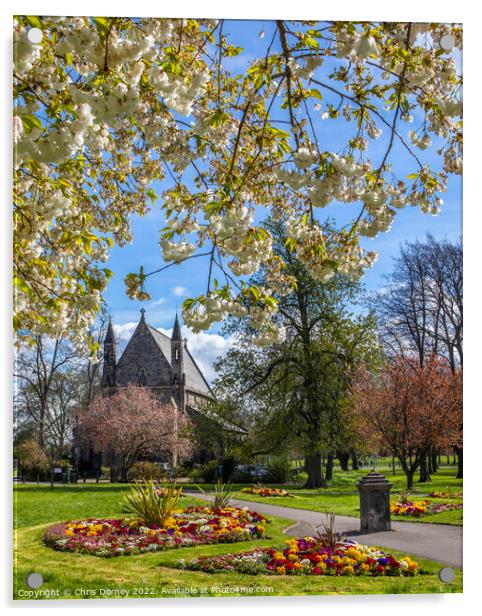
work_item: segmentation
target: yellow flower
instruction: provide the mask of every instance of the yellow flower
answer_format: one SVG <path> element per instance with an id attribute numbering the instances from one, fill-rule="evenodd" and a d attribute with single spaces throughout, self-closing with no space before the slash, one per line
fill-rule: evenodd
<path id="1" fill-rule="evenodd" d="M 278 551 L 273 554 L 273 558 L 276 559 L 283 559 L 284 557 L 283 553 Z"/>
<path id="2" fill-rule="evenodd" d="M 289 553 L 287 556 L 289 561 L 292 562 L 294 562 L 298 560 L 298 556 L 297 555 L 293 553 Z"/>
<path id="3" fill-rule="evenodd" d="M 344 574 L 349 575 L 353 575 L 354 573 L 354 568 L 351 566 L 345 566 L 342 571 L 343 571 Z"/>
<path id="4" fill-rule="evenodd" d="M 68 528 L 65 532 L 65 535 L 69 536 L 73 536 L 74 533 L 73 530 L 72 530 Z"/>
<path id="5" fill-rule="evenodd" d="M 283 566 L 279 566 L 281 567 L 276 567 L 276 572 L 279 574 L 284 574 L 285 572 L 285 567 Z"/>

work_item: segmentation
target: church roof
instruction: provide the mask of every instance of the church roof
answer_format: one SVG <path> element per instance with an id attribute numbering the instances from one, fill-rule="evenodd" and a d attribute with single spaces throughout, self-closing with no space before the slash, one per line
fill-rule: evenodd
<path id="1" fill-rule="evenodd" d="M 106 334 L 104 339 L 104 343 L 108 343 L 115 344 L 115 339 L 113 327 L 111 318 L 109 316 L 109 320 Z"/>
<path id="2" fill-rule="evenodd" d="M 183 366 L 186 380 L 185 385 L 187 389 L 207 395 L 212 397 L 212 392 L 210 387 L 186 346 L 184 347 L 183 362 Z M 171 340 L 169 337 L 148 324 L 147 326 L 156 343 L 166 359 L 170 364 L 171 350 Z"/>

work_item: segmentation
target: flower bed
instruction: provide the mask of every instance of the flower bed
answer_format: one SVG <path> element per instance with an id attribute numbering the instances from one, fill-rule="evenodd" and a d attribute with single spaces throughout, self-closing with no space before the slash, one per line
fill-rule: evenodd
<path id="1" fill-rule="evenodd" d="M 458 503 L 432 503 L 430 506 L 429 513 L 435 514 L 436 513 L 440 513 L 446 511 L 462 509 L 464 504 Z"/>
<path id="2" fill-rule="evenodd" d="M 49 527 L 44 534 L 43 540 L 46 545 L 57 550 L 79 552 L 108 557 L 175 548 L 200 544 L 229 543 L 259 538 L 263 536 L 267 519 L 257 512 L 231 507 L 216 509 L 201 506 L 189 508 L 170 517 L 163 528 L 142 526 L 138 521 L 130 519 L 99 519 L 91 518 L 84 520 L 66 522 Z"/>
<path id="3" fill-rule="evenodd" d="M 272 488 L 260 486 L 254 486 L 250 487 L 242 488 L 241 492 L 255 495 L 265 497 L 295 497 L 285 490 L 280 488 Z"/>
<path id="4" fill-rule="evenodd" d="M 407 516 L 414 517 L 420 517 L 429 513 L 428 508 L 430 501 L 426 500 L 422 501 L 398 502 L 391 502 L 390 507 L 390 512 L 395 515 Z"/>
<path id="5" fill-rule="evenodd" d="M 427 499 L 422 501 L 415 501 L 403 503 L 401 502 L 391 502 L 390 506 L 390 510 L 392 514 L 396 515 L 414 517 L 422 517 L 426 515 L 439 513 L 446 511 L 454 510 L 463 508 L 462 503 L 433 503 Z"/>
<path id="6" fill-rule="evenodd" d="M 178 567 L 193 570 L 198 570 L 208 573 L 227 572 L 231 571 L 248 574 L 283 575 L 371 576 L 413 576 L 419 572 L 419 565 L 407 555 L 400 560 L 375 548 L 352 542 L 338 543 L 335 551 L 311 537 L 300 538 L 286 541 L 288 547 L 277 549 L 272 547 L 266 548 L 257 548 L 243 553 L 212 556 L 202 556 L 186 562 L 182 558 L 178 563 Z"/>
<path id="7" fill-rule="evenodd" d="M 436 498 L 445 499 L 458 498 L 462 498 L 462 493 L 461 491 L 451 492 L 436 492 L 436 491 L 429 494 L 429 497 Z"/>

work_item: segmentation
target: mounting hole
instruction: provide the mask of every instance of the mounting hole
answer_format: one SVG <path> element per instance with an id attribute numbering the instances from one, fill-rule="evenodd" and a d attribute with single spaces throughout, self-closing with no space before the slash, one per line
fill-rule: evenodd
<path id="1" fill-rule="evenodd" d="M 27 37 L 30 43 L 35 44 L 40 44 L 43 38 L 43 31 L 38 28 L 32 28 L 28 30 Z"/>
<path id="2" fill-rule="evenodd" d="M 454 36 L 450 35 L 444 35 L 440 40 L 440 46 L 446 51 L 452 51 L 455 45 L 455 40 Z"/>
<path id="3" fill-rule="evenodd" d="M 31 589 L 36 589 L 43 585 L 43 576 L 37 573 L 32 573 L 27 576 L 26 581 L 27 586 Z"/>
<path id="4" fill-rule="evenodd" d="M 442 568 L 439 572 L 439 578 L 442 582 L 446 583 L 450 583 L 454 581 L 455 577 L 455 571 L 450 567 L 444 567 L 446 568 Z"/>

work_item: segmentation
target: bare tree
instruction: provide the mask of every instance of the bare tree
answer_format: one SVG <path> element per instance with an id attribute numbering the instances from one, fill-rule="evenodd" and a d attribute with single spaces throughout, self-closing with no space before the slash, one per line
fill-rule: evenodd
<path id="1" fill-rule="evenodd" d="M 460 242 L 454 244 L 445 240 L 439 241 L 429 234 L 424 242 L 406 243 L 401 249 L 401 254 L 395 261 L 393 272 L 386 277 L 387 285 L 368 301 L 378 318 L 379 330 L 383 341 L 390 354 L 416 355 L 421 366 L 434 354 L 445 358 L 449 361 L 452 371 L 463 364 L 462 330 L 463 324 L 463 294 L 462 249 Z"/>
<path id="2" fill-rule="evenodd" d="M 16 385 L 15 414 L 17 423 L 22 420 L 34 423 L 38 443 L 43 450 L 46 444 L 47 429 L 49 422 L 49 401 L 55 375 L 67 367 L 71 363 L 75 361 L 78 354 L 75 349 L 62 338 L 55 340 L 50 339 L 44 336 L 35 336 L 33 347 L 20 352 L 16 358 L 14 376 L 17 380 Z"/>
<path id="3" fill-rule="evenodd" d="M 453 243 L 446 240 L 439 241 L 428 233 L 424 242 L 405 243 L 401 250 L 400 256 L 396 259 L 393 271 L 387 278 L 387 285 L 369 300 L 369 304 L 376 314 L 381 338 L 389 355 L 416 356 L 422 368 L 434 354 L 447 360 L 453 373 L 463 366 L 463 252 L 461 242 Z M 435 451 L 424 451 L 422 456 L 420 481 L 429 480 L 430 466 L 436 471 Z M 454 447 L 459 459 L 458 476 L 462 476 L 462 448 L 458 442 Z M 432 453 L 431 464 L 427 464 L 427 456 Z"/>
<path id="4" fill-rule="evenodd" d="M 75 427 L 77 414 L 89 402 L 88 397 L 89 388 L 85 378 L 85 371 L 83 366 L 56 373 L 53 378 L 49 400 L 47 420 L 47 426 L 48 439 L 57 452 L 65 453 L 65 449 L 72 439 Z"/>

